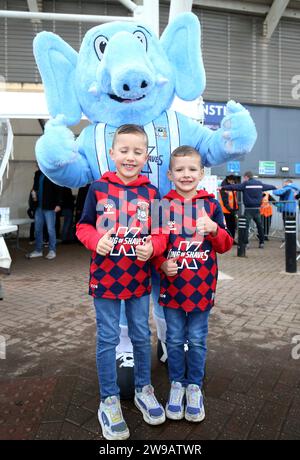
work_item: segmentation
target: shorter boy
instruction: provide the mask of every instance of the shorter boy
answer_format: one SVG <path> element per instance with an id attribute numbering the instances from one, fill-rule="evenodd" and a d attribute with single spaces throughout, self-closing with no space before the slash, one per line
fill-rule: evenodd
<path id="1" fill-rule="evenodd" d="M 168 357 L 168 368 L 171 387 L 166 408 L 166 417 L 175 420 L 184 418 L 192 423 L 204 420 L 205 414 L 201 389 L 203 381 L 207 348 L 206 343 L 209 313 L 214 303 L 218 269 L 216 253 L 224 253 L 232 247 L 233 240 L 225 228 L 223 214 L 218 201 L 204 190 L 197 191 L 198 184 L 204 175 L 200 154 L 193 148 L 188 146 L 180 146 L 171 154 L 168 176 L 175 186 L 164 198 L 164 212 L 169 209 L 169 215 L 165 220 L 167 224 L 163 231 L 168 234 L 167 250 L 163 255 L 152 260 L 154 264 L 161 274 L 160 303 L 164 308 L 167 330 L 166 338 Z M 189 351 L 185 352 L 184 347 L 187 342 Z"/>
<path id="2" fill-rule="evenodd" d="M 148 158 L 148 140 L 145 131 L 137 125 L 122 125 L 115 134 L 110 155 L 116 166 L 116 173 L 108 172 L 90 186 L 81 219 L 77 225 L 77 237 L 92 253 L 89 292 L 94 298 L 94 304 L 96 312 L 97 332 L 96 358 L 101 399 L 98 417 L 105 438 L 111 440 L 128 439 L 129 431 L 123 417 L 119 399 L 119 388 L 117 384 L 116 365 L 116 347 L 119 342 L 120 329 L 119 324 L 121 299 L 125 299 L 125 306 L 129 335 L 133 344 L 135 392 L 134 403 L 143 414 L 144 421 L 157 426 L 165 421 L 165 413 L 163 407 L 158 403 L 151 385 L 151 352 L 150 333 L 148 321 L 149 313 L 149 295 L 151 290 L 149 258 L 162 253 L 164 249 L 159 235 L 149 236 L 151 201 L 159 198 L 157 189 L 151 185 L 148 179 L 140 173 Z"/>

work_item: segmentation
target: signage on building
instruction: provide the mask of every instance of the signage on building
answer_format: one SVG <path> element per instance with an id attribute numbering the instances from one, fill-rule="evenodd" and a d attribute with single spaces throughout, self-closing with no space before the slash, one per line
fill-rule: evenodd
<path id="1" fill-rule="evenodd" d="M 259 175 L 276 175 L 276 161 L 259 161 Z"/>
<path id="2" fill-rule="evenodd" d="M 295 163 L 295 174 L 300 174 L 300 163 Z"/>
<path id="3" fill-rule="evenodd" d="M 238 161 L 231 161 L 227 162 L 227 172 L 231 173 L 232 174 L 240 174 L 240 162 Z"/>
<path id="4" fill-rule="evenodd" d="M 224 103 L 212 102 L 204 102 L 204 125 L 210 128 L 211 129 L 215 130 L 219 128 L 222 120 L 226 114 L 226 104 Z"/>

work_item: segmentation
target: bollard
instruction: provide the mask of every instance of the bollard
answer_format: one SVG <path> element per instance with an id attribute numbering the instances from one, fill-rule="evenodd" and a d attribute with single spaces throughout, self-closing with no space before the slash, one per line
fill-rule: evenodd
<path id="1" fill-rule="evenodd" d="M 238 237 L 237 256 L 240 257 L 245 257 L 246 255 L 246 245 L 245 243 L 248 229 L 247 228 L 247 220 L 245 216 L 239 216 L 238 221 Z"/>
<path id="2" fill-rule="evenodd" d="M 291 273 L 297 273 L 297 254 L 296 249 L 297 245 L 296 236 L 296 222 L 295 218 L 291 217 L 287 217 L 285 221 L 285 252 L 286 272 Z"/>

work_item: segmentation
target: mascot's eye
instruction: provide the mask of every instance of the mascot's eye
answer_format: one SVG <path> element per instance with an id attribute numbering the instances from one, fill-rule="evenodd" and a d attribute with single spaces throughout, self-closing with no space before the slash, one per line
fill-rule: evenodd
<path id="1" fill-rule="evenodd" d="M 108 39 L 104 36 L 100 36 L 96 38 L 94 42 L 94 47 L 97 55 L 100 61 L 103 58 L 104 52 L 108 42 Z"/>
<path id="2" fill-rule="evenodd" d="M 139 30 L 138 30 L 134 32 L 133 31 L 133 35 L 137 37 L 135 38 L 139 38 L 138 39 L 143 45 L 146 51 L 147 51 L 147 39 L 143 32 Z"/>

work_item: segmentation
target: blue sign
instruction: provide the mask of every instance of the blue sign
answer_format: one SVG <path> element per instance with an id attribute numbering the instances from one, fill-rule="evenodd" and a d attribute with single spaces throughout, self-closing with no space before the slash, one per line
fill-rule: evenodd
<path id="1" fill-rule="evenodd" d="M 295 174 L 300 174 L 300 163 L 295 163 Z"/>
<path id="2" fill-rule="evenodd" d="M 238 174 L 240 174 L 240 162 L 238 161 L 231 161 L 227 162 L 227 171 L 231 173 Z"/>
<path id="3" fill-rule="evenodd" d="M 205 102 L 203 107 L 204 113 L 204 125 L 209 127 L 212 129 L 217 129 L 220 127 L 222 119 L 223 119 L 226 114 L 226 104 L 224 103 L 212 102 Z"/>

